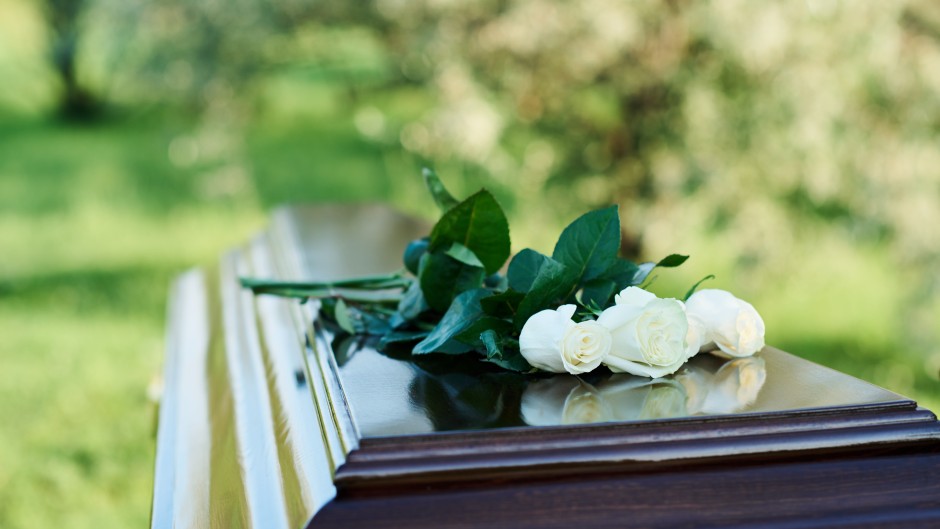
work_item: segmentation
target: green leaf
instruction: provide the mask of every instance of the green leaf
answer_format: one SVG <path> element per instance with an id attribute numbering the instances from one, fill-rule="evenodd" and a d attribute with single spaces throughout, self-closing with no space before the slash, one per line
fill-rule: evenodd
<path id="1" fill-rule="evenodd" d="M 648 262 L 637 265 L 637 270 L 631 282 L 631 285 L 640 285 L 645 281 L 654 268 L 660 267 L 667 268 L 677 267 L 684 263 L 690 256 L 677 254 L 673 254 L 664 258 L 657 263 Z"/>
<path id="2" fill-rule="evenodd" d="M 283 281 L 241 277 L 240 282 L 243 287 L 252 289 L 256 294 L 267 293 L 273 293 L 277 294 L 281 291 L 321 291 L 339 288 L 345 288 L 365 290 L 381 290 L 393 288 L 402 288 L 407 286 L 408 279 L 399 273 L 365 276 L 349 279 L 325 282 L 313 281 Z"/>
<path id="3" fill-rule="evenodd" d="M 455 242 L 443 253 L 465 264 L 483 268 L 484 266 L 477 256 L 467 247 Z"/>
<path id="4" fill-rule="evenodd" d="M 504 369 L 520 373 L 528 373 L 536 370 L 520 355 L 516 356 L 504 355 L 503 357 L 489 356 L 484 360 L 488 362 L 492 363 Z"/>
<path id="5" fill-rule="evenodd" d="M 501 339 L 496 331 L 491 329 L 481 333 L 479 339 L 485 347 L 486 353 L 486 361 L 497 365 L 505 369 L 522 373 L 532 371 L 533 367 L 522 357 L 517 348 L 513 349 L 507 346 L 504 340 Z"/>
<path id="6" fill-rule="evenodd" d="M 443 184 L 436 172 L 429 168 L 423 168 L 422 173 L 425 184 L 435 202 L 442 212 L 446 212 L 458 204 L 458 202 L 449 192 Z"/>
<path id="7" fill-rule="evenodd" d="M 392 330 L 388 318 L 387 318 L 371 312 L 354 308 L 350 308 L 350 313 L 356 330 L 358 334 L 366 334 L 374 336 L 383 336 Z"/>
<path id="8" fill-rule="evenodd" d="M 539 267 L 539 271 L 528 292 L 520 303 L 514 319 L 516 328 L 520 329 L 531 315 L 545 309 L 554 309 L 561 304 L 567 301 L 566 297 L 573 292 L 577 282 L 577 275 L 566 266 L 550 258 L 544 256 L 545 262 Z"/>
<path id="9" fill-rule="evenodd" d="M 484 269 L 462 263 L 443 253 L 428 253 L 422 258 L 419 273 L 420 286 L 425 299 L 430 307 L 441 312 L 447 310 L 456 296 L 462 292 L 480 287 L 486 275 Z"/>
<path id="10" fill-rule="evenodd" d="M 686 302 L 695 292 L 702 283 L 708 280 L 715 279 L 714 275 L 710 274 L 697 282 L 688 290 L 683 299 Z"/>
<path id="11" fill-rule="evenodd" d="M 495 357 L 502 358 L 502 352 L 499 343 L 499 336 L 497 332 L 491 328 L 480 333 L 478 340 L 484 345 L 488 359 L 489 358 Z"/>
<path id="12" fill-rule="evenodd" d="M 593 211 L 581 216 L 564 229 L 554 249 L 552 257 L 572 270 L 579 284 L 598 278 L 616 262 L 620 247 L 620 222 L 617 205 Z"/>
<path id="13" fill-rule="evenodd" d="M 481 306 L 486 314 L 494 317 L 505 318 L 513 318 L 517 311 L 520 303 L 524 298 L 526 294 L 510 289 L 500 293 L 487 297 L 481 300 Z"/>
<path id="14" fill-rule="evenodd" d="M 473 346 L 467 344 L 455 339 L 450 339 L 436 349 L 434 352 L 452 355 L 467 353 L 473 350 Z"/>
<path id="15" fill-rule="evenodd" d="M 516 254 L 510 262 L 507 272 L 508 283 L 509 287 L 519 292 L 525 293 L 529 291 L 538 274 L 541 267 L 550 259 L 539 252 L 526 248 Z"/>
<path id="16" fill-rule="evenodd" d="M 331 298 L 328 303 L 324 303 L 324 309 L 333 315 L 333 318 L 342 329 L 349 334 L 362 335 L 382 336 L 391 331 L 390 319 L 387 311 L 378 306 L 364 307 L 348 306 L 345 298 Z"/>
<path id="17" fill-rule="evenodd" d="M 470 345 L 476 346 L 481 345 L 480 338 L 481 333 L 491 330 L 501 334 L 511 332 L 513 328 L 512 322 L 505 319 L 482 315 L 464 330 L 456 336 L 457 340 Z"/>
<path id="18" fill-rule="evenodd" d="M 404 252 L 403 261 L 406 269 L 413 274 L 417 275 L 421 257 L 426 253 L 429 243 L 428 238 L 422 238 L 411 241 L 407 246 Z"/>
<path id="19" fill-rule="evenodd" d="M 341 366 L 345 365 L 353 355 L 359 348 L 361 337 L 353 335 L 345 336 L 340 340 L 335 340 L 331 347 L 334 353 L 334 357 L 338 365 Z"/>
<path id="20" fill-rule="evenodd" d="M 484 283 L 486 287 L 500 292 L 505 291 L 508 287 L 508 281 L 507 277 L 498 273 L 491 274 L 485 278 Z"/>
<path id="21" fill-rule="evenodd" d="M 417 342 L 427 337 L 429 333 L 428 331 L 393 331 L 383 336 L 379 343 L 379 347 L 384 349 L 387 345 L 397 343 Z"/>
<path id="22" fill-rule="evenodd" d="M 670 268 L 679 266 L 689 259 L 689 256 L 685 255 L 676 254 L 672 254 L 659 261 L 656 265 L 658 267 Z"/>
<path id="23" fill-rule="evenodd" d="M 343 330 L 350 334 L 357 334 L 348 308 L 346 304 L 342 299 L 338 299 L 334 307 L 334 316 L 337 323 Z"/>
<path id="24" fill-rule="evenodd" d="M 600 278 L 589 282 L 583 288 L 580 299 L 581 305 L 586 307 L 603 309 L 607 307 L 610 299 L 617 290 L 617 284 L 613 280 Z"/>
<path id="25" fill-rule="evenodd" d="M 616 285 L 616 290 L 621 290 L 629 286 L 635 285 L 634 280 L 639 269 L 635 263 L 625 259 L 618 259 L 602 277 L 613 281 Z"/>
<path id="26" fill-rule="evenodd" d="M 480 301 L 484 297 L 490 294 L 486 289 L 475 289 L 466 291 L 457 296 L 444 315 L 427 337 L 415 346 L 412 353 L 417 355 L 435 352 L 452 352 L 441 349 L 471 325 L 483 314 Z"/>
<path id="27" fill-rule="evenodd" d="M 430 308 L 424 297 L 419 281 L 413 281 L 404 294 L 398 305 L 398 311 L 405 320 L 414 320 L 422 313 Z"/>
<path id="28" fill-rule="evenodd" d="M 399 311 L 391 314 L 388 318 L 388 324 L 391 330 L 395 330 L 399 329 L 407 325 L 410 320 L 405 319 L 399 309 Z"/>
<path id="29" fill-rule="evenodd" d="M 492 195 L 485 190 L 481 190 L 448 211 L 442 216 L 432 230 L 429 247 L 431 251 L 446 250 L 454 243 L 458 243 L 471 250 L 483 264 L 488 275 L 500 269 L 509 256 L 510 250 L 510 239 L 508 222 L 501 208 Z"/>
<path id="30" fill-rule="evenodd" d="M 635 274 L 631 281 L 631 285 L 639 285 L 643 283 L 656 266 L 656 263 L 648 262 L 637 265 L 637 269 Z"/>
<path id="31" fill-rule="evenodd" d="M 282 281 L 271 279 L 260 279 L 249 277 L 240 277 L 241 285 L 246 288 L 250 288 L 255 294 L 272 294 L 285 297 L 314 298 L 329 297 L 335 295 L 335 290 L 341 288 L 357 290 L 386 290 L 396 288 L 404 288 L 408 286 L 410 280 L 399 273 L 357 277 L 350 279 L 342 279 L 335 281 Z"/>

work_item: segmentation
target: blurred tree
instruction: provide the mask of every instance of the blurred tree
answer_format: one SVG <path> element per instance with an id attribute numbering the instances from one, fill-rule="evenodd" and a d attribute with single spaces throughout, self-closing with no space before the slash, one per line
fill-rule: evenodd
<path id="1" fill-rule="evenodd" d="M 572 3 L 547 0 L 479 1 L 472 2 L 375 0 L 372 7 L 385 23 L 373 25 L 396 54 L 403 76 L 434 91 L 438 105 L 401 130 L 403 146 L 431 159 L 454 157 L 476 163 L 523 191 L 545 186 L 559 208 L 619 202 L 627 213 L 628 249 L 637 254 L 650 227 L 687 216 L 699 202 L 709 206 L 697 223 L 735 232 L 740 246 L 732 251 L 749 259 L 771 260 L 787 246 L 774 251 L 764 243 L 772 237 L 792 238 L 795 226 L 810 219 L 846 230 L 854 238 L 892 241 L 902 261 L 936 260 L 940 249 L 926 227 L 940 223 L 940 158 L 932 146 L 940 121 L 938 64 L 940 47 L 922 35 L 936 35 L 935 9 L 925 1 L 857 5 L 831 0 L 766 4 L 732 1 L 623 2 L 595 0 Z"/>
<path id="2" fill-rule="evenodd" d="M 936 263 L 940 250 L 929 226 L 940 224 L 940 152 L 933 147 L 940 122 L 940 49 L 935 40 L 935 8 L 921 0 L 873 4 L 851 4 L 833 0 L 760 4 L 739 0 L 692 1 L 540 0 L 379 0 L 355 4 L 326 0 L 314 4 L 291 0 L 259 1 L 136 0 L 134 41 L 143 51 L 139 80 L 149 87 L 162 83 L 169 93 L 183 93 L 209 116 L 230 122 L 249 105 L 255 80 L 297 63 L 341 64 L 356 32 L 366 32 L 380 42 L 391 65 L 380 80 L 355 87 L 353 106 L 399 90 L 419 90 L 426 96 L 424 109 L 398 123 L 400 145 L 430 160 L 459 160 L 479 167 L 524 197 L 544 189 L 558 217 L 614 200 L 624 208 L 629 253 L 642 254 L 644 240 L 665 237 L 661 225 L 705 227 L 735 233 L 733 253 L 750 262 L 771 262 L 784 253 L 807 218 L 845 231 L 850 237 L 891 242 L 902 262 Z"/>
<path id="3" fill-rule="evenodd" d="M 157 2 L 149 0 L 101 0 L 110 4 L 109 11 L 118 18 L 123 46 L 114 53 L 124 76 L 127 88 L 138 100 L 180 102 L 189 109 L 210 112 L 220 106 L 250 107 L 254 98 L 253 84 L 259 77 L 289 60 L 291 49 L 283 45 L 304 22 L 305 3 L 297 0 L 239 0 L 234 2 L 219 0 L 168 0 Z"/>
<path id="4" fill-rule="evenodd" d="M 758 3 L 745 0 L 579 0 L 372 0 L 356 3 L 333 0 L 88 0 L 104 18 L 85 17 L 108 36 L 111 61 L 103 68 L 116 88 L 107 99 L 136 107 L 156 100 L 189 116 L 202 116 L 194 131 L 174 129 L 166 150 L 174 165 L 194 170 L 200 189 L 245 189 L 271 174 L 255 174 L 242 137 L 265 111 L 263 126 L 322 133 L 335 124 L 346 135 L 354 125 L 364 139 L 387 149 L 386 166 L 398 170 L 403 150 L 420 159 L 482 175 L 498 193 L 515 195 L 511 210 L 527 236 L 539 237 L 542 226 L 556 225 L 588 207 L 617 202 L 622 208 L 627 253 L 652 258 L 666 251 L 686 248 L 734 272 L 735 285 L 790 285 L 825 268 L 821 275 L 839 274 L 842 254 L 888 254 L 905 280 L 889 311 L 921 350 L 937 349 L 936 315 L 940 314 L 940 161 L 940 8 L 928 0 L 871 3 L 827 0 Z M 285 164 L 300 183 L 311 176 L 303 153 Z M 279 138 L 310 147 L 310 158 L 329 148 L 317 138 Z M 848 286 L 867 293 L 872 273 Z M 341 156 L 360 157 L 361 142 Z M 290 189 L 289 175 L 278 185 Z M 552 241 L 531 241 L 545 248 Z"/>
<path id="5" fill-rule="evenodd" d="M 79 120 L 88 120 L 98 115 L 100 108 L 100 102 L 82 82 L 78 69 L 78 56 L 82 27 L 82 16 L 89 4 L 88 0 L 46 0 L 44 10 L 52 35 L 51 53 L 54 69 L 61 82 L 61 89 L 58 107 L 60 115 L 66 119 Z"/>

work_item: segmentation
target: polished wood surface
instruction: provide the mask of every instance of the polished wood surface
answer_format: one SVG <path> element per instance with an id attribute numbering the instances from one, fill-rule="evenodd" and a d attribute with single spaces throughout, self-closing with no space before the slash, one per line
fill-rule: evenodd
<path id="1" fill-rule="evenodd" d="M 368 346 L 347 351 L 339 363 L 339 374 L 355 421 L 363 438 L 514 427 L 657 420 L 716 415 L 760 414 L 766 418 L 782 412 L 804 410 L 804 414 L 831 413 L 833 408 L 912 404 L 907 398 L 768 346 L 753 359 L 725 360 L 702 352 L 675 375 L 654 381 L 626 374 L 598 373 L 583 378 L 564 374 L 535 377 L 488 371 L 481 364 L 480 369 L 447 367 L 445 357 L 432 370 L 410 360 L 392 358 Z M 748 389 L 740 383 L 740 369 L 725 378 L 722 371 L 734 370 L 742 365 L 753 371 L 752 377 L 760 381 Z M 693 397 L 708 401 L 703 405 L 693 402 Z"/>
<path id="2" fill-rule="evenodd" d="M 427 226 L 377 205 L 279 209 L 268 232 L 221 259 L 218 266 L 182 276 L 173 289 L 168 325 L 166 391 L 161 407 L 154 492 L 153 527 L 683 527 L 940 527 L 940 430 L 934 414 L 906 398 L 769 347 L 749 362 L 728 362 L 703 354 L 674 377 L 654 382 L 624 375 L 522 377 L 492 372 L 478 365 L 405 361 L 395 351 L 377 352 L 367 341 L 343 345 L 317 320 L 317 304 L 249 294 L 236 284 L 239 275 L 296 279 L 327 280 L 399 269 L 403 243 L 425 233 Z"/>

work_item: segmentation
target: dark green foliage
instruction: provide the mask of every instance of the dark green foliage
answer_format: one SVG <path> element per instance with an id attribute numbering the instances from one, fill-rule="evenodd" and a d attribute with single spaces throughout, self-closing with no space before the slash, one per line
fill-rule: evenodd
<path id="1" fill-rule="evenodd" d="M 486 274 L 483 268 L 463 263 L 443 253 L 429 253 L 422 258 L 419 273 L 419 280 L 424 297 L 431 308 L 442 312 L 446 310 L 457 295 L 467 290 L 481 287 Z"/>
<path id="2" fill-rule="evenodd" d="M 504 213 L 492 195 L 483 189 L 458 203 L 433 171 L 424 170 L 425 184 L 443 213 L 428 237 L 410 242 L 403 254 L 404 267 L 415 276 L 394 274 L 323 283 L 287 283 L 243 278 L 242 284 L 260 293 L 323 298 L 324 313 L 345 333 L 379 335 L 381 348 L 416 342 L 410 355 L 477 353 L 479 359 L 509 371 L 526 372 L 533 370 L 520 354 L 518 336 L 531 315 L 566 304 L 579 304 L 579 318 L 588 318 L 609 307 L 617 291 L 643 283 L 655 267 L 679 267 L 688 257 L 675 254 L 654 263 L 636 264 L 619 256 L 621 237 L 618 208 L 613 206 L 583 214 L 562 231 L 551 258 L 531 249 L 521 250 L 511 261 L 505 276 L 498 272 L 510 254 L 509 226 Z M 372 291 L 400 290 L 394 298 L 377 299 Z"/>
<path id="3" fill-rule="evenodd" d="M 484 345 L 481 341 L 481 335 L 486 332 L 492 332 L 499 336 L 509 335 L 513 331 L 512 323 L 503 318 L 490 316 L 483 314 L 456 337 L 460 341 L 469 345 L 476 347 Z"/>
<path id="4" fill-rule="evenodd" d="M 436 203 L 443 213 L 448 211 L 459 203 L 450 193 L 443 184 L 436 172 L 429 168 L 424 168 L 422 172 L 425 184 Z"/>
<path id="5" fill-rule="evenodd" d="M 581 305 L 588 308 L 599 308 L 607 306 L 609 301 L 614 294 L 619 291 L 617 288 L 617 284 L 613 279 L 601 278 L 588 282 L 584 287 L 580 299 Z"/>
<path id="6" fill-rule="evenodd" d="M 456 297 L 445 314 L 427 337 L 415 346 L 413 350 L 413 354 L 424 354 L 444 351 L 444 346 L 449 342 L 456 339 L 458 335 L 472 325 L 483 313 L 480 303 L 480 299 L 488 295 L 488 291 L 484 289 L 466 290 Z"/>
<path id="7" fill-rule="evenodd" d="M 531 249 L 524 249 L 514 256 L 507 271 L 508 285 L 513 290 L 524 293 L 528 292 L 539 273 L 541 267 L 545 265 L 550 259 L 543 255 Z"/>
<path id="8" fill-rule="evenodd" d="M 513 345 L 503 338 L 494 330 L 490 329 L 481 333 L 479 339 L 485 348 L 486 354 L 485 360 L 507 370 L 519 372 L 529 372 L 534 370 L 519 352 L 517 343 Z"/>
<path id="9" fill-rule="evenodd" d="M 577 219 L 564 229 L 553 251 L 553 259 L 567 266 L 575 275 L 579 284 L 599 277 L 615 264 L 620 249 L 621 231 L 619 215 L 617 205 L 587 213 Z"/>
<path id="10" fill-rule="evenodd" d="M 638 284 L 643 280 L 637 281 L 637 277 L 640 272 L 639 266 L 632 262 L 624 259 L 618 259 L 607 272 L 604 277 L 613 281 L 617 286 L 618 291 L 630 286 Z"/>
<path id="11" fill-rule="evenodd" d="M 484 310 L 487 314 L 495 317 L 512 319 L 516 313 L 520 304 L 526 295 L 511 288 L 503 292 L 487 297 L 480 301 Z"/>
<path id="12" fill-rule="evenodd" d="M 577 279 L 576 272 L 562 264 L 546 256 L 542 256 L 542 261 L 528 291 L 520 302 L 519 307 L 514 318 L 514 322 L 517 329 L 521 329 L 530 316 L 546 308 L 555 308 L 564 302 L 575 289 Z"/>
<path id="13" fill-rule="evenodd" d="M 419 315 L 430 308 L 425 299 L 419 282 L 414 281 L 405 291 L 398 305 L 398 310 L 403 319 L 408 320 L 413 320 L 419 317 Z"/>
<path id="14" fill-rule="evenodd" d="M 658 262 L 655 266 L 662 267 L 677 267 L 684 263 L 689 257 L 689 256 L 677 254 L 671 254 Z"/>
<path id="15" fill-rule="evenodd" d="M 456 242 L 474 253 L 483 264 L 488 275 L 494 273 L 504 264 L 510 253 L 510 239 L 508 222 L 500 206 L 489 192 L 482 190 L 445 212 L 431 232 L 429 251 L 446 251 Z"/>
<path id="16" fill-rule="evenodd" d="M 428 238 L 422 238 L 413 241 L 407 245 L 403 257 L 404 266 L 411 274 L 417 274 L 421 257 L 426 253 L 429 243 Z"/>
<path id="17" fill-rule="evenodd" d="M 715 279 L 715 275 L 708 275 L 697 282 L 688 290 L 683 299 L 685 301 L 689 299 L 695 292 L 702 283 L 706 281 L 711 279 Z"/>

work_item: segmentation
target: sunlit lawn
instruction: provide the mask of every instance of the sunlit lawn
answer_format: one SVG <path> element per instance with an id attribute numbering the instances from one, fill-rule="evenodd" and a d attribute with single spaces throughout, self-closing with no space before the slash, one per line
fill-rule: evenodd
<path id="1" fill-rule="evenodd" d="M 188 266 L 210 263 L 222 250 L 240 243 L 265 223 L 257 188 L 270 193 L 271 200 L 385 199 L 389 182 L 374 184 L 379 166 L 367 150 L 354 157 L 343 146 L 343 134 L 325 137 L 326 149 L 340 149 L 341 158 L 301 156 L 318 150 L 306 140 L 303 145 L 258 138 L 257 182 L 218 196 L 206 192 L 199 179 L 214 178 L 211 168 L 178 169 L 169 163 L 166 150 L 175 132 L 152 122 L 137 124 L 121 122 L 89 127 L 64 126 L 48 122 L 22 121 L 0 125 L 0 425 L 0 528 L 78 527 L 143 527 L 148 523 L 152 478 L 154 406 L 148 399 L 148 385 L 161 369 L 166 291 L 171 277 Z M 299 190 L 280 181 L 293 172 Z M 316 174 L 344 175 L 340 178 L 315 178 Z"/>

